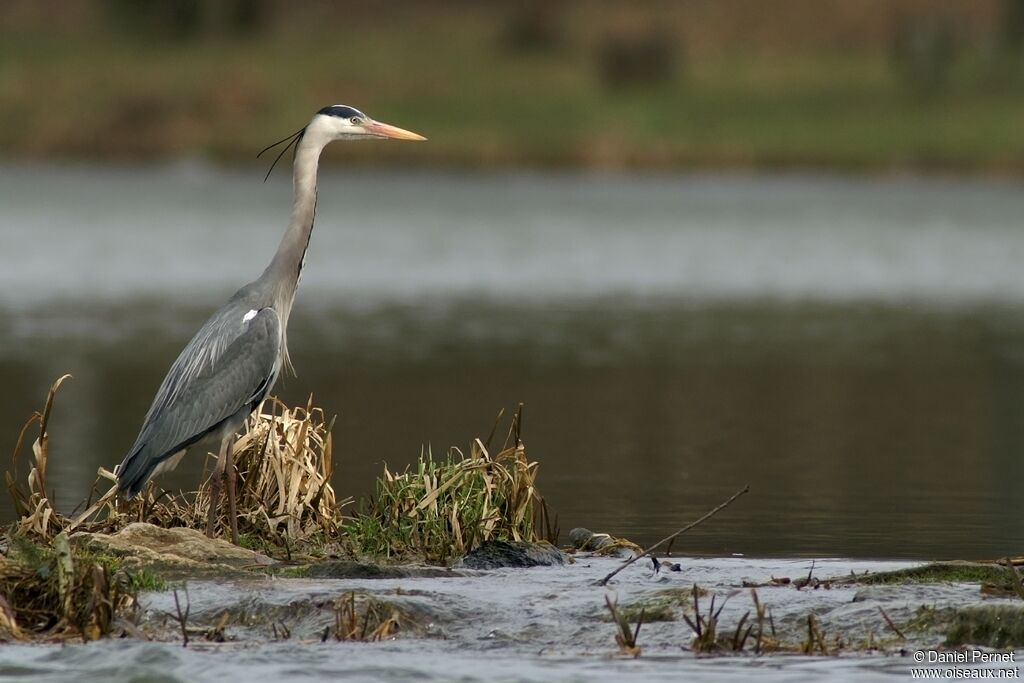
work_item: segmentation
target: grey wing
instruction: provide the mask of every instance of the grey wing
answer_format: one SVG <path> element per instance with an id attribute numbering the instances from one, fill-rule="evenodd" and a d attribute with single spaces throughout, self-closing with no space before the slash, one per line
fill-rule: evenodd
<path id="1" fill-rule="evenodd" d="M 118 473 L 119 488 L 131 496 L 138 492 L 161 462 L 206 436 L 241 411 L 251 411 L 269 392 L 280 370 L 282 336 L 280 318 L 272 308 L 264 308 L 246 317 L 239 307 L 230 305 L 213 316 L 194 337 L 174 363 L 156 395 L 136 442 L 122 463 Z"/>

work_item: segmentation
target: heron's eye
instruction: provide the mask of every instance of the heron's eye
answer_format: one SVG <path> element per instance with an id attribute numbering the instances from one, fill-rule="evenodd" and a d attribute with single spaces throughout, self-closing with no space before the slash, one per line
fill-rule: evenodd
<path id="1" fill-rule="evenodd" d="M 353 125 L 362 125 L 365 121 L 362 117 L 355 116 L 350 119 L 350 123 Z"/>

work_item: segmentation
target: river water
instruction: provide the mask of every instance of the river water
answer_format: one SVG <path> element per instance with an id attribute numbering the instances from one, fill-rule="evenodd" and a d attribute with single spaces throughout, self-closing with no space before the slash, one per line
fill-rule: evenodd
<path id="1" fill-rule="evenodd" d="M 886 682 L 928 677 L 943 678 L 1020 677 L 1021 650 L 1010 663 L 929 666 L 930 672 L 911 673 L 944 638 L 946 626 L 911 630 L 923 604 L 937 611 L 982 606 L 1013 609 L 1019 598 L 982 596 L 978 584 L 940 582 L 912 585 L 868 586 L 838 583 L 817 589 L 765 583 L 772 577 L 846 577 L 907 567 L 906 563 L 874 561 L 684 557 L 680 572 L 663 571 L 654 576 L 646 560 L 626 568 L 604 588 L 593 583 L 622 564 L 620 559 L 580 554 L 573 565 L 477 572 L 458 569 L 447 576 L 293 579 L 267 576 L 195 578 L 177 596 L 187 604 L 191 641 L 182 648 L 173 593 L 143 593 L 136 617 L 140 629 L 155 640 L 111 639 L 86 644 L 48 645 L 5 644 L 0 649 L 0 679 L 41 683 L 130 682 L 315 681 L 458 683 L 546 683 L 550 681 L 620 683 L 699 681 L 782 683 L 829 681 Z M 753 623 L 757 610 L 751 590 L 738 587 L 758 583 L 757 600 L 771 611 L 760 627 L 775 634 L 780 652 L 754 655 L 756 635 L 744 643 L 743 654 L 728 652 L 706 657 L 688 651 L 694 635 L 681 615 L 693 617 L 692 586 L 696 584 L 706 591 L 697 606 L 706 617 L 714 594 L 719 632 L 727 641 L 742 623 Z M 334 605 L 351 594 L 378 601 L 385 614 L 400 610 L 399 634 L 379 642 L 336 641 Z M 637 640 L 643 652 L 637 659 L 619 654 L 605 599 L 624 607 L 662 604 L 662 614 L 642 623 Z M 815 615 L 830 649 L 841 639 L 843 656 L 801 656 L 800 645 L 807 640 L 808 613 Z M 906 639 L 895 637 L 879 611 L 906 629 Z M 219 624 L 226 642 L 214 642 L 202 635 Z"/>
<path id="2" fill-rule="evenodd" d="M 487 434 L 499 409 L 525 403 L 525 440 L 529 456 L 541 462 L 539 485 L 564 530 L 581 525 L 646 542 L 658 540 L 748 483 L 752 493 L 676 545 L 679 552 L 787 557 L 984 558 L 1024 551 L 1024 229 L 1024 193 L 1017 183 L 999 181 L 678 175 L 418 173 L 344 173 L 328 169 L 321 178 L 317 223 L 288 337 L 298 375 L 277 388 L 287 402 L 304 403 L 310 392 L 336 422 L 337 494 L 367 495 L 384 462 L 402 468 L 428 444 L 436 452 Z M 165 369 L 205 317 L 266 265 L 289 215 L 290 187 L 284 172 L 263 184 L 259 169 L 225 170 L 187 162 L 170 167 L 2 166 L 0 175 L 0 452 L 9 453 L 24 419 L 40 405 L 53 378 L 71 372 L 53 415 L 51 480 L 61 506 L 68 510 L 86 496 L 98 466 L 115 466 L 129 446 Z M 163 482 L 171 487 L 195 487 L 201 459 L 196 453 Z"/>

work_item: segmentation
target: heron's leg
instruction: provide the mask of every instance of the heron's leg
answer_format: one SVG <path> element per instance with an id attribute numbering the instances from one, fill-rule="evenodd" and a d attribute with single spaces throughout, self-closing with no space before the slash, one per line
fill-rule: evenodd
<path id="1" fill-rule="evenodd" d="M 233 443 L 234 439 L 233 436 L 228 438 L 225 449 L 226 457 L 227 479 L 227 490 L 228 496 L 230 521 L 232 536 L 232 541 L 235 546 L 239 545 L 238 521 L 237 517 L 236 500 L 236 486 L 237 474 L 233 454 Z"/>
<path id="2" fill-rule="evenodd" d="M 221 490 L 225 473 L 227 460 L 226 441 L 221 447 L 216 465 L 210 479 L 210 503 L 206 535 L 213 539 L 215 526 L 218 514 Z"/>

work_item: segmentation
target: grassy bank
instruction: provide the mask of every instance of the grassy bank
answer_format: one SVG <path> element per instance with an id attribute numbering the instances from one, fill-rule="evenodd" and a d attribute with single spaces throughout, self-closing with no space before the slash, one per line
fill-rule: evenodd
<path id="1" fill-rule="evenodd" d="M 649 3 L 627 12 L 611 3 L 561 2 L 539 13 L 494 3 L 392 3 L 368 6 L 314 4 L 298 12 L 268 1 L 257 18 L 239 29 L 221 15 L 199 17 L 197 25 L 169 29 L 160 17 L 121 16 L 116 2 L 66 2 L 63 13 L 18 2 L 0 18 L 0 154 L 8 157 L 153 159 L 200 155 L 228 161 L 250 161 L 261 146 L 297 128 L 320 106 L 338 101 L 356 104 L 375 116 L 427 134 L 430 145 L 352 145 L 339 154 L 348 163 L 484 166 L 536 165 L 547 166 L 698 168 L 815 166 L 855 170 L 936 169 L 1024 172 L 1024 70 L 1019 52 L 1004 40 L 1003 2 L 949 3 L 940 13 L 914 2 L 872 3 L 854 17 L 843 4 L 787 0 L 768 16 L 750 3 Z"/>
<path id="2" fill-rule="evenodd" d="M 333 422 L 311 404 L 290 408 L 272 397 L 258 407 L 234 442 L 234 471 L 237 478 L 237 527 L 240 546 L 292 562 L 299 556 L 322 558 L 326 556 L 450 563 L 487 541 L 556 541 L 558 531 L 535 484 L 539 464 L 528 459 L 521 437 L 522 407 L 512 417 L 504 440 L 497 434 L 503 410 L 487 439 L 475 439 L 465 454 L 454 446 L 444 457 L 435 458 L 427 448 L 404 473 L 385 468 L 372 497 L 347 514 L 352 498 L 337 499 L 331 480 L 335 467 L 331 430 Z M 115 473 L 100 467 L 92 492 L 69 516 L 56 509 L 47 482 L 50 464 L 48 423 L 58 391 L 70 374 L 52 384 L 42 411 L 34 412 L 18 436 L 11 468 L 4 477 L 17 514 L 9 536 L 50 542 L 54 537 L 79 532 L 113 535 L 141 521 L 164 529 L 183 529 L 231 539 L 231 518 L 225 504 L 215 508 L 211 527 L 206 526 L 213 502 L 213 477 L 204 476 L 195 492 L 162 491 L 153 479 L 129 502 L 118 493 Z M 29 446 L 29 433 L 37 427 L 39 433 Z M 18 467 L 28 464 L 27 476 Z"/>

